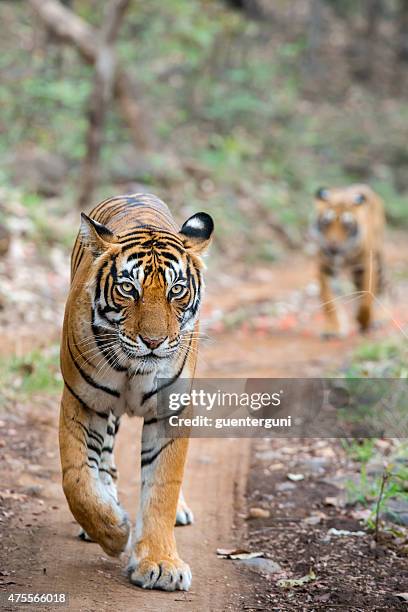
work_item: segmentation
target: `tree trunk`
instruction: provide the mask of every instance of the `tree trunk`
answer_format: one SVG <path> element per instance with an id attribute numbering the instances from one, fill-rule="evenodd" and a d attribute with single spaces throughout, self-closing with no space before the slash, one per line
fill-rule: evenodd
<path id="1" fill-rule="evenodd" d="M 28 0 L 29 4 L 42 20 L 47 29 L 52 30 L 59 40 L 75 46 L 86 62 L 92 64 L 96 63 L 98 51 L 98 34 L 95 29 L 70 10 L 66 8 L 57 0 Z M 125 121 L 129 128 L 133 140 L 138 148 L 148 149 L 148 139 L 141 111 L 135 99 L 134 95 L 136 88 L 129 75 L 125 70 L 117 69 L 114 80 L 114 93 L 119 105 Z"/>
<path id="2" fill-rule="evenodd" d="M 365 11 L 366 23 L 364 47 L 364 65 L 365 63 L 364 73 L 367 80 L 372 80 L 374 76 L 375 67 L 377 56 L 377 51 L 379 28 L 382 6 L 382 0 L 365 0 Z"/>
<path id="3" fill-rule="evenodd" d="M 401 95 L 404 91 L 404 87 L 406 83 L 406 76 L 408 64 L 408 0 L 400 0 L 396 30 L 397 28 L 396 39 L 397 42 L 395 52 L 396 58 L 394 76 L 394 85 L 393 90 L 396 95 Z"/>
<path id="4" fill-rule="evenodd" d="M 308 30 L 308 39 L 306 59 L 306 71 L 311 79 L 318 77 L 321 72 L 320 50 L 321 44 L 322 20 L 322 5 L 321 0 L 310 0 L 310 4 Z"/>
<path id="5" fill-rule="evenodd" d="M 124 14 L 129 5 L 130 0 L 112 0 L 107 6 L 106 16 L 103 25 L 95 61 L 95 73 L 93 89 L 90 98 L 89 125 L 87 137 L 87 152 L 83 164 L 78 203 L 79 208 L 82 209 L 92 200 L 92 196 L 97 180 L 100 153 L 103 142 L 103 132 L 107 111 L 113 95 L 116 72 L 116 57 L 114 46 Z"/>

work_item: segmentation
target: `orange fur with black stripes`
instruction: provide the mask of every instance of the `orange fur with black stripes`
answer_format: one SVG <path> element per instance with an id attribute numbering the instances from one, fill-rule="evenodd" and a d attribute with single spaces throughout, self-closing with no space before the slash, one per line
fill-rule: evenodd
<path id="1" fill-rule="evenodd" d="M 181 523 L 191 522 L 192 516 L 182 497 L 177 508 L 188 442 L 186 438 L 173 438 L 167 430 L 166 406 L 161 405 L 161 387 L 173 387 L 194 374 L 198 336 L 198 314 L 203 288 L 201 256 L 210 242 L 213 229 L 212 219 L 205 213 L 199 213 L 187 220 L 179 231 L 166 204 L 152 195 L 136 194 L 106 200 L 94 208 L 89 217 L 82 214 L 82 225 L 72 253 L 72 283 L 66 306 L 61 349 L 61 365 L 64 383 L 60 417 L 60 448 L 64 491 L 73 515 L 83 528 L 83 536 L 98 542 L 109 555 L 118 555 L 127 548 L 130 530 L 129 521 L 118 500 L 113 448 L 120 417 L 124 413 L 144 417 L 141 463 L 142 467 L 140 506 L 129 568 L 130 581 L 145 588 L 188 589 L 191 581 L 189 566 L 178 557 L 173 530 L 176 519 Z"/>
<path id="2" fill-rule="evenodd" d="M 368 185 L 355 184 L 345 188 L 319 189 L 316 195 L 317 221 L 314 227 L 314 235 L 319 247 L 318 256 L 318 270 L 322 303 L 325 316 L 325 337 L 336 336 L 342 332 L 330 280 L 341 270 L 350 270 L 359 298 L 359 303 L 356 317 L 361 331 L 367 331 L 373 322 L 373 303 L 376 295 L 381 291 L 383 284 L 383 238 L 385 222 L 383 201 Z"/>

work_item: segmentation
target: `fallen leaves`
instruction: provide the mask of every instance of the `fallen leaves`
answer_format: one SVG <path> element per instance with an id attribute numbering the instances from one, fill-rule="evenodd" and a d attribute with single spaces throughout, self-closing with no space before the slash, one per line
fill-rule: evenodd
<path id="1" fill-rule="evenodd" d="M 299 473 L 289 473 L 287 476 L 288 479 L 294 482 L 298 482 L 304 480 L 305 476 L 303 474 Z"/>
<path id="2" fill-rule="evenodd" d="M 252 552 L 245 549 L 226 549 L 220 548 L 216 550 L 218 558 L 221 558 L 235 560 L 243 560 L 252 559 L 265 556 L 262 551 L 256 551 Z"/>
<path id="3" fill-rule="evenodd" d="M 307 525 L 314 526 L 319 524 L 325 520 L 327 520 L 328 516 L 324 513 L 318 511 L 313 513 L 309 516 L 303 519 L 303 522 Z"/>
<path id="4" fill-rule="evenodd" d="M 399 599 L 405 602 L 408 602 L 408 593 L 395 593 L 395 596 Z"/>
<path id="5" fill-rule="evenodd" d="M 349 536 L 362 537 L 366 535 L 367 534 L 363 531 L 351 531 L 342 529 L 330 528 L 328 532 L 328 535 L 333 535 L 339 537 Z"/>
<path id="6" fill-rule="evenodd" d="M 350 513 L 352 517 L 360 521 L 367 521 L 370 517 L 372 513 L 371 509 L 367 508 L 362 509 L 354 510 Z"/>
<path id="7" fill-rule="evenodd" d="M 298 587 L 311 582 L 315 581 L 317 577 L 314 571 L 311 569 L 308 574 L 300 578 L 296 579 L 281 579 L 276 582 L 277 586 L 287 589 Z"/>
<path id="8" fill-rule="evenodd" d="M 270 516 L 270 511 L 266 509 L 258 507 L 251 507 L 248 512 L 247 519 L 262 518 L 269 518 Z"/>
<path id="9" fill-rule="evenodd" d="M 336 508 L 342 508 L 345 506 L 345 502 L 341 497 L 329 496 L 324 499 L 324 504 L 327 506 L 332 506 Z"/>

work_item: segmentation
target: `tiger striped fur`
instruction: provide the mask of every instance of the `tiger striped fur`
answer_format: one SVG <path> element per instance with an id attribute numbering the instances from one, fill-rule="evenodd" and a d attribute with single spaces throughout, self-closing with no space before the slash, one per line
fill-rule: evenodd
<path id="1" fill-rule="evenodd" d="M 108 554 L 117 556 L 130 545 L 132 553 L 128 569 L 131 582 L 146 588 L 174 589 L 188 590 L 191 580 L 190 568 L 178 556 L 174 535 L 176 513 L 181 523 L 191 522 L 191 515 L 181 494 L 178 515 L 177 508 L 188 443 L 188 439 L 169 437 L 164 419 L 158 417 L 159 378 L 172 382 L 194 376 L 198 337 L 198 313 L 203 291 L 201 256 L 209 244 L 213 230 L 213 220 L 204 212 L 190 217 L 179 230 L 165 204 L 153 195 L 135 194 L 111 198 L 97 205 L 88 216 L 83 213 L 81 227 L 72 253 L 71 286 L 66 306 L 61 347 L 61 366 L 64 382 L 60 416 L 60 449 L 64 490 L 70 509 L 84 531 L 83 536 L 98 542 Z M 140 504 L 134 539 L 131 545 L 129 521 L 118 500 L 113 450 L 120 417 L 124 413 L 143 417 Z"/>

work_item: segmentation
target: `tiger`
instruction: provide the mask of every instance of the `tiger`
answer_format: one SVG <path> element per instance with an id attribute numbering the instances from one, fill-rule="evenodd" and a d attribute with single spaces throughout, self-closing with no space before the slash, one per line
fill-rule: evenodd
<path id="1" fill-rule="evenodd" d="M 127 571 L 131 583 L 147 589 L 188 590 L 192 579 L 191 569 L 178 555 L 174 533 L 174 523 L 191 524 L 193 516 L 180 492 L 189 438 L 172 436 L 156 404 L 162 387 L 183 378 L 191 379 L 194 375 L 199 334 L 199 312 L 204 290 L 204 254 L 211 242 L 214 226 L 211 216 L 203 212 L 192 215 L 179 229 L 165 203 L 152 194 L 133 194 L 113 197 L 98 204 L 88 215 L 81 213 L 81 224 L 71 256 L 71 283 L 65 309 L 61 346 L 61 369 L 64 382 L 60 410 L 59 439 L 63 490 L 72 514 L 82 528 L 81 537 L 97 542 L 107 554 L 115 557 L 126 551 L 129 557 Z M 128 516 L 118 500 L 114 445 L 121 415 L 143 417 L 141 448 L 141 495 L 135 528 L 132 536 Z"/>
<path id="2" fill-rule="evenodd" d="M 312 232 L 318 246 L 318 273 L 321 300 L 325 318 L 325 326 L 323 334 L 325 338 L 344 336 L 344 330 L 342 329 L 331 286 L 331 278 L 335 276 L 342 270 L 349 270 L 359 298 L 356 319 L 361 332 L 367 332 L 373 324 L 373 303 L 376 296 L 384 289 L 384 267 L 383 244 L 385 221 L 384 205 L 382 199 L 366 184 L 355 184 L 342 188 L 319 188 L 315 195 L 315 203 L 317 210 L 317 215 Z"/>

